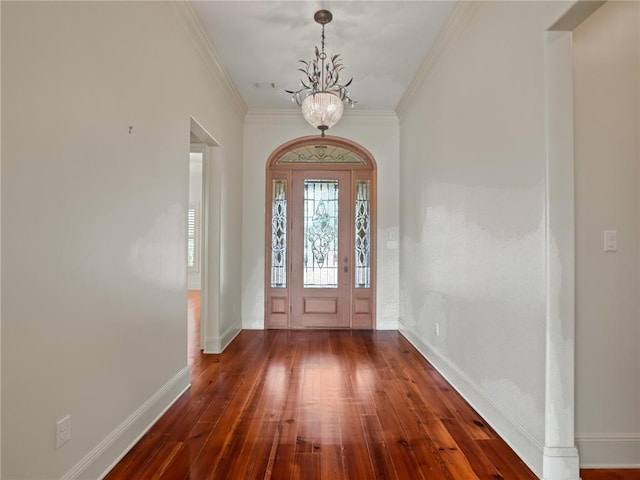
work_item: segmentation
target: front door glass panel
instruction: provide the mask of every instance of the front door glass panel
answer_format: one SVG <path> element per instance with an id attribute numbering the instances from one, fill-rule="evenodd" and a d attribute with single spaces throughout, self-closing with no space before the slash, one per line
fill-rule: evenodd
<path id="1" fill-rule="evenodd" d="M 303 256 L 303 288 L 338 288 L 338 235 L 339 189 L 337 180 L 322 180 L 304 179 L 303 234 L 304 241 Z"/>

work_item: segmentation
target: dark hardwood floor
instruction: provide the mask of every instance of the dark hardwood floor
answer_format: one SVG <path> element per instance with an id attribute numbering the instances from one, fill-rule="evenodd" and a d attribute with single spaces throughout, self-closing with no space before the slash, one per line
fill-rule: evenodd
<path id="1" fill-rule="evenodd" d="M 230 479 L 323 479 L 526 480 L 537 478 L 484 421 L 419 354 L 401 335 L 395 332 L 303 331 L 242 331 L 222 355 L 201 355 L 198 346 L 199 299 L 190 291 L 189 304 L 196 322 L 189 332 L 189 358 L 192 385 L 107 476 L 107 480 L 126 479 Z M 591 480 L 633 478 L 632 477 L 582 477 Z"/>

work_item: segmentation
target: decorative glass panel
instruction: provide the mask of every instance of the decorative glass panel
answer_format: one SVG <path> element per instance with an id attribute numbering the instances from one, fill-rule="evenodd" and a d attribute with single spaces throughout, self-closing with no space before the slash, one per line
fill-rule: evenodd
<path id="1" fill-rule="evenodd" d="M 283 179 L 273 180 L 272 195 L 272 237 L 271 241 L 272 247 L 271 272 L 271 288 L 286 288 L 287 283 L 286 272 L 286 266 L 287 244 L 286 239 L 287 217 L 286 180 Z"/>
<path id="2" fill-rule="evenodd" d="M 297 148 L 293 150 L 284 153 L 277 161 L 278 164 L 301 163 L 317 163 L 324 164 L 328 163 L 353 164 L 358 164 L 362 165 L 366 164 L 365 160 L 355 153 L 342 147 L 326 145 L 312 145 Z"/>
<path id="3" fill-rule="evenodd" d="M 370 181 L 356 181 L 356 188 L 355 213 L 355 284 L 356 288 L 370 288 L 370 185 Z"/>
<path id="4" fill-rule="evenodd" d="M 337 288 L 338 258 L 338 180 L 304 180 L 304 249 L 303 253 L 304 283 L 304 288 Z"/>

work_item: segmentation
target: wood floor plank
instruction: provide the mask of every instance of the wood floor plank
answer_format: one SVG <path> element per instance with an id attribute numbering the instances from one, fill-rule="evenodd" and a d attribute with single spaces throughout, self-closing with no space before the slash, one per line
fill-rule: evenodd
<path id="1" fill-rule="evenodd" d="M 362 409 L 360 400 L 354 399 L 349 399 L 343 404 L 341 415 L 341 441 L 343 449 L 343 457 L 345 474 L 345 478 L 360 478 L 364 479 L 371 478 L 375 478 L 375 474 L 371 457 L 366 446 L 365 435 L 360 417 Z"/>
<path id="2" fill-rule="evenodd" d="M 478 442 L 485 454 L 491 461 L 498 471 L 502 479 L 521 478 L 524 480 L 537 480 L 536 476 L 526 468 L 522 468 L 524 465 L 522 461 L 511 449 L 507 447 L 501 439 L 497 438 L 493 439 L 489 439 Z"/>
<path id="3" fill-rule="evenodd" d="M 137 473 L 135 478 L 138 480 L 158 480 L 163 474 L 183 447 L 182 442 L 166 441 L 146 465 L 146 467 Z"/>
<path id="4" fill-rule="evenodd" d="M 184 452 L 188 457 L 188 462 L 186 471 L 190 471 L 203 448 L 212 433 L 214 425 L 210 423 L 198 422 L 189 433 L 184 444 L 185 445 Z M 178 470 L 176 468 L 176 478 L 179 478 Z M 175 462 L 182 460 L 182 457 L 178 457 Z"/>
<path id="5" fill-rule="evenodd" d="M 276 447 L 275 457 L 271 473 L 271 478 L 276 479 L 288 480 L 292 478 L 298 435 L 298 428 L 300 420 L 299 403 L 299 399 L 301 388 L 301 384 L 302 368 L 292 368 L 285 406 L 281 422 L 279 428 L 280 430 Z M 298 363 L 296 359 L 298 350 L 297 348 L 292 354 L 292 359 L 294 363 Z"/>
<path id="6" fill-rule="evenodd" d="M 250 351 L 244 352 L 250 361 L 245 368 L 243 375 L 232 375 L 236 382 L 240 377 L 243 381 L 235 388 L 230 388 L 234 393 L 227 405 L 225 412 L 215 423 L 209 436 L 201 451 L 191 466 L 191 474 L 197 479 L 214 478 L 219 463 L 224 457 L 225 449 L 235 436 L 236 429 L 246 412 L 246 408 L 250 401 L 254 391 L 257 387 L 259 378 L 266 367 L 269 347 L 263 342 L 259 344 L 253 344 Z M 238 373 L 238 367 L 231 367 L 232 372 Z M 255 359 L 251 354 L 255 354 Z"/>
<path id="7" fill-rule="evenodd" d="M 250 401 L 238 424 L 230 441 L 226 446 L 223 456 L 214 471 L 211 478 L 220 478 L 221 471 L 229 478 L 264 478 L 269 464 L 274 438 L 279 431 L 279 424 L 282 418 L 288 382 L 288 372 L 291 368 L 290 359 L 286 354 L 290 346 L 281 336 L 274 338 L 269 355 L 273 363 L 268 364 L 261 375 L 256 388 L 251 395 Z M 252 438 L 252 442 L 247 442 L 246 438 Z"/>
<path id="8" fill-rule="evenodd" d="M 189 467 L 192 460 L 193 456 L 186 444 L 182 443 L 171 460 L 167 464 L 162 473 L 158 478 L 160 480 L 183 480 L 188 477 Z"/>
<path id="9" fill-rule="evenodd" d="M 344 466 L 341 445 L 337 444 L 323 446 L 320 458 L 320 480 L 332 480 L 345 478 Z"/>
<path id="10" fill-rule="evenodd" d="M 469 435 L 463 426 L 461 421 L 457 419 L 442 419 L 442 423 L 455 442 L 458 448 L 468 460 L 471 467 L 479 479 L 484 480 L 494 480 L 498 479 L 502 476 L 475 439 Z"/>
<path id="11" fill-rule="evenodd" d="M 405 407 L 406 401 L 394 384 L 395 382 L 386 381 L 382 389 L 376 392 L 374 399 L 377 408 L 381 413 L 379 417 L 386 439 L 400 478 L 410 478 L 432 480 L 449 479 L 448 473 L 441 462 L 433 454 L 433 447 L 427 442 L 418 418 L 413 411 Z M 386 383 L 393 383 L 387 387 Z"/>
<path id="12" fill-rule="evenodd" d="M 374 347 L 383 354 L 385 366 L 380 365 L 374 372 L 376 386 L 371 393 L 387 448 L 392 458 L 398 478 L 407 478 L 424 479 L 422 466 L 418 460 L 414 448 L 423 453 L 424 444 L 421 433 L 411 428 L 418 423 L 418 418 L 404 407 L 406 400 L 400 393 L 401 384 L 396 377 L 394 351 L 386 355 L 384 348 L 380 348 L 384 342 L 377 342 Z M 424 469 L 431 473 L 431 480 L 442 477 L 437 476 L 438 470 L 433 462 L 432 468 Z M 429 455 L 427 455 L 428 460 L 433 460 Z M 415 436 L 409 434 L 410 429 Z"/>
<path id="13" fill-rule="evenodd" d="M 389 451 L 387 447 L 379 420 L 376 415 L 362 415 L 361 419 L 363 426 L 364 435 L 368 450 L 374 467 L 374 471 L 377 479 L 384 480 L 398 479 L 399 478 Z"/>
<path id="14" fill-rule="evenodd" d="M 147 466 L 152 458 L 162 447 L 167 440 L 166 435 L 157 435 L 147 433 L 141 439 L 123 458 L 110 472 L 106 477 L 107 480 L 116 479 L 120 479 L 135 478 L 138 473 L 148 470 Z"/>
<path id="15" fill-rule="evenodd" d="M 292 480 L 300 480 L 319 479 L 321 476 L 321 470 L 320 455 L 315 453 L 297 453 L 295 459 Z"/>
<path id="16" fill-rule="evenodd" d="M 535 476 L 515 454 L 419 353 L 397 332 L 345 331 L 242 331 L 221 355 L 203 355 L 199 350 L 199 331 L 192 327 L 188 336 L 194 344 L 188 350 L 192 385 L 108 474 L 107 480 L 153 479 L 172 480 L 241 479 L 280 480 L 369 480 L 373 479 L 428 480 L 535 480 Z M 630 480 L 616 471 L 606 478 L 587 471 L 582 480 Z M 190 300 L 191 309 L 199 308 L 199 302 Z"/>
<path id="17" fill-rule="evenodd" d="M 438 449 L 438 454 L 442 459 L 446 468 L 454 479 L 479 480 L 471 464 L 471 460 L 465 456 L 464 452 L 460 448 L 443 423 L 443 420 L 431 419 L 425 425 L 425 429 L 427 433 L 433 440 L 434 446 Z"/>

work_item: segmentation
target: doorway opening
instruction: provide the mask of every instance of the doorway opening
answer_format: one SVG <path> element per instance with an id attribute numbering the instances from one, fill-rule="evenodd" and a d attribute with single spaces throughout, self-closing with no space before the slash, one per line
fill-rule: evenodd
<path id="1" fill-rule="evenodd" d="M 188 300 L 188 331 L 187 335 L 188 345 L 188 359 L 190 365 L 203 348 L 203 341 L 201 324 L 202 300 L 202 274 L 204 269 L 202 264 L 203 252 L 203 218 L 202 214 L 203 206 L 203 164 L 206 146 L 192 135 L 190 146 L 189 165 L 189 202 L 187 212 L 187 278 Z"/>
<path id="2" fill-rule="evenodd" d="M 220 214 L 221 207 L 220 196 L 220 145 L 200 123 L 190 118 L 189 201 L 187 212 L 187 293 L 188 361 L 190 365 L 193 358 L 198 358 L 200 351 L 207 353 L 217 353 L 214 339 L 218 339 L 220 291 Z"/>
<path id="3" fill-rule="evenodd" d="M 374 156 L 361 146 L 345 138 L 309 136 L 293 140 L 278 147 L 270 156 L 267 165 L 265 245 L 265 328 L 330 328 L 371 329 L 375 327 L 376 179 L 376 166 Z"/>

